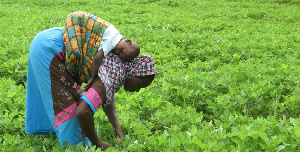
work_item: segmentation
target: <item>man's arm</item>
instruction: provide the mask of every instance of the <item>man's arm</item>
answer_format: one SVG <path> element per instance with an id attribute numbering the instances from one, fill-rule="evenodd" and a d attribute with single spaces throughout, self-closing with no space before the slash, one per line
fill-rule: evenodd
<path id="1" fill-rule="evenodd" d="M 94 80 L 96 79 L 98 71 L 99 68 L 101 63 L 104 56 L 104 54 L 103 49 L 102 49 L 98 51 L 95 55 L 92 62 L 91 71 L 91 77 L 89 81 L 88 82 L 85 87 L 85 91 L 87 91 L 91 86 Z"/>

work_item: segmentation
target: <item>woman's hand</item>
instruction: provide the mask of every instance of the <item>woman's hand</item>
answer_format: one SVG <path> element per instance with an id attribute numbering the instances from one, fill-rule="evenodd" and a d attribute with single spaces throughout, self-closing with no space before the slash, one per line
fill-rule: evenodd
<path id="1" fill-rule="evenodd" d="M 120 127 L 119 129 L 115 129 L 114 132 L 114 133 L 116 137 L 116 144 L 120 144 L 121 142 L 124 138 L 123 132 L 122 131 Z"/>
<path id="2" fill-rule="evenodd" d="M 115 134 L 117 139 L 120 140 L 122 140 L 124 137 L 123 133 L 121 129 L 122 128 L 115 128 L 114 133 Z"/>
<path id="3" fill-rule="evenodd" d="M 108 143 L 103 141 L 99 141 L 101 142 L 97 145 L 96 146 L 97 148 L 101 148 L 102 151 L 106 150 L 108 148 L 112 146 Z"/>

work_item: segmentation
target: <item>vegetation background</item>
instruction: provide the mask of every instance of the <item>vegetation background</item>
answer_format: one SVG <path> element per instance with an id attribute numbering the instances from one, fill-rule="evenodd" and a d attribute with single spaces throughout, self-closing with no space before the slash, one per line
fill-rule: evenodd
<path id="1" fill-rule="evenodd" d="M 113 130 L 103 112 L 99 110 L 95 116 L 96 120 L 96 127 L 101 140 L 107 141 L 114 146 L 107 151 L 278 151 L 298 151 L 300 147 L 300 40 L 300 0 L 138 0 L 96 0 L 92 1 L 72 0 L 0 0 L 0 115 L 0 148 L 5 151 L 72 151 L 76 150 L 93 151 L 94 147 L 89 149 L 80 145 L 61 147 L 55 135 L 24 135 L 24 123 L 26 96 L 26 83 L 28 51 L 31 41 L 37 33 L 48 28 L 62 26 L 67 15 L 74 11 L 86 11 L 97 15 L 115 25 L 125 37 L 135 40 L 141 47 L 142 54 L 150 54 L 155 58 L 157 74 L 155 80 L 150 87 L 143 89 L 138 93 L 126 93 L 122 88 L 116 96 L 117 110 L 122 128 L 126 136 L 123 141 L 117 142 L 113 135 Z"/>

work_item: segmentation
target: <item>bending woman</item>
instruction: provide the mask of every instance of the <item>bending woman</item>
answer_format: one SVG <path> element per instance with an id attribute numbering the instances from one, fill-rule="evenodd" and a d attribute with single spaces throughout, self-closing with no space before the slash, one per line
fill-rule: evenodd
<path id="1" fill-rule="evenodd" d="M 94 144 L 104 150 L 110 146 L 108 143 L 100 141 L 95 129 L 93 115 L 103 104 L 103 109 L 115 130 L 116 135 L 123 137 L 122 133 L 116 112 L 114 100 L 115 93 L 124 85 L 124 89 L 128 91 L 139 91 L 139 89 L 149 86 L 154 78 L 155 72 L 153 58 L 150 56 L 138 56 L 131 62 L 123 63 L 118 56 L 110 53 L 104 58 L 98 72 L 98 76 L 85 94 L 81 97 L 76 91 L 76 85 L 79 84 L 66 68 L 64 63 L 65 57 L 64 51 L 65 47 L 62 35 L 62 28 L 53 28 L 41 32 L 37 34 L 31 44 L 29 53 L 27 83 L 26 101 L 25 134 L 46 134 L 50 132 L 56 134 L 62 147 L 64 142 L 75 144 L 81 142 L 86 145 Z"/>

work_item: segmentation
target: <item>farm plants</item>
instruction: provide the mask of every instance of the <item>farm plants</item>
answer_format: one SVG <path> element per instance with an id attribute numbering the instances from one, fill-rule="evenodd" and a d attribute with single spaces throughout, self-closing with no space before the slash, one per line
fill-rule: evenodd
<path id="1" fill-rule="evenodd" d="M 0 6 L 1 35 L 0 42 L 0 114 L 0 149 L 11 151 L 95 151 L 94 147 L 87 148 L 80 144 L 73 146 L 60 147 L 55 135 L 24 135 L 24 122 L 26 95 L 26 73 L 28 50 L 33 36 L 42 30 L 52 27 L 61 26 L 66 15 L 75 10 L 80 6 L 81 10 L 86 10 L 112 21 L 124 33 L 139 43 L 143 53 L 152 55 L 155 60 L 157 72 L 154 83 L 149 87 L 133 94 L 120 90 L 116 97 L 117 110 L 125 137 L 123 141 L 118 141 L 114 136 L 112 127 L 104 114 L 101 110 L 95 114 L 96 128 L 101 139 L 108 141 L 115 146 L 107 151 L 281 151 L 294 151 L 300 148 L 299 134 L 300 96 L 299 80 L 300 72 L 299 51 L 300 45 L 298 7 L 297 1 L 264 1 L 260 0 L 252 1 L 242 1 L 227 0 L 223 1 L 179 0 L 137 0 L 133 2 L 129 1 L 103 1 L 103 5 L 98 5 L 97 1 L 83 2 L 78 0 L 49 2 L 43 1 L 18 1 L 18 3 L 3 0 Z"/>

